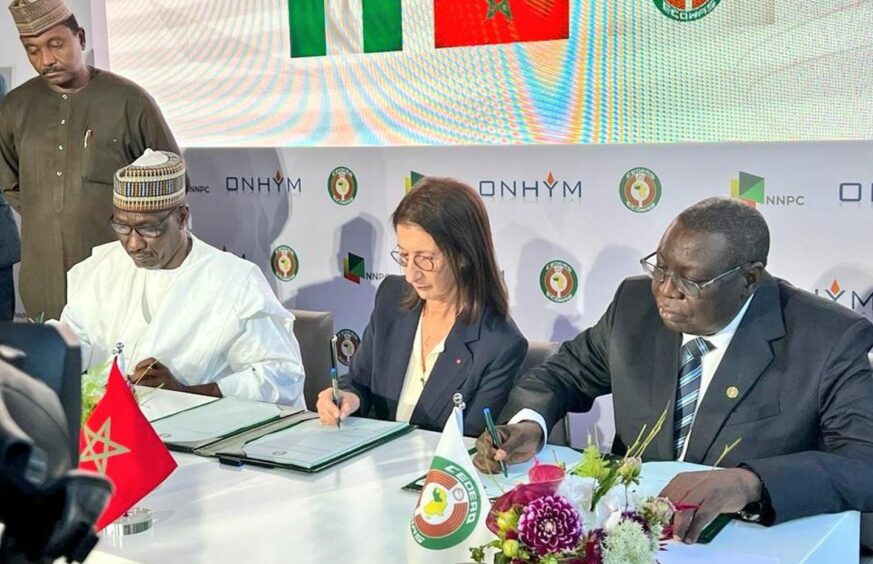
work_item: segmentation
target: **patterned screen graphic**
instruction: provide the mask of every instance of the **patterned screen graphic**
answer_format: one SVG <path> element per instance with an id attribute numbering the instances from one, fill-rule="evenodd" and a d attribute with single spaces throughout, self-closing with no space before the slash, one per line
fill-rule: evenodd
<path id="1" fill-rule="evenodd" d="M 111 69 L 140 83 L 157 99 L 182 146 L 328 146 L 555 143 L 633 143 L 873 139 L 873 56 L 869 30 L 873 27 L 873 2 L 784 0 L 376 0 L 114 0 L 106 4 Z"/>

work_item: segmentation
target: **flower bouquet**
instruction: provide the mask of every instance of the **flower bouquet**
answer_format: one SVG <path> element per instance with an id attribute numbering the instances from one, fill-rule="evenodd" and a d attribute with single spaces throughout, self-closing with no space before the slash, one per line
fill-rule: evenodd
<path id="1" fill-rule="evenodd" d="M 85 423 L 104 394 L 112 361 L 110 360 L 101 365 L 96 365 L 92 367 L 81 376 L 81 400 L 82 404 L 81 411 L 81 423 Z"/>
<path id="2" fill-rule="evenodd" d="M 644 429 L 623 458 L 604 456 L 593 443 L 582 452 L 582 461 L 568 470 L 561 465 L 536 463 L 528 473 L 529 483 L 517 485 L 496 500 L 487 519 L 488 528 L 498 537 L 487 544 L 470 548 L 474 562 L 485 562 L 487 552 L 495 550 L 494 564 L 538 563 L 547 564 L 624 564 L 651 563 L 662 546 L 662 540 L 668 538 L 675 507 L 668 499 L 660 497 L 640 498 L 630 487 L 639 483 L 642 463 L 640 456 L 662 427 L 667 413 L 666 409 L 647 436 L 643 438 Z"/>

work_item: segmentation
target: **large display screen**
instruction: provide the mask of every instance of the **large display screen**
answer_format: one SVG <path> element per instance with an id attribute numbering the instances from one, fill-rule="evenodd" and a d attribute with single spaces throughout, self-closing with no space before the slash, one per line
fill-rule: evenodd
<path id="1" fill-rule="evenodd" d="M 332 146 L 446 144 L 605 143 L 837 140 L 873 138 L 873 62 L 868 41 L 873 24 L 873 3 L 792 0 L 226 0 L 115 0 L 106 3 L 110 69 L 139 83 L 156 98 L 182 146 Z"/>

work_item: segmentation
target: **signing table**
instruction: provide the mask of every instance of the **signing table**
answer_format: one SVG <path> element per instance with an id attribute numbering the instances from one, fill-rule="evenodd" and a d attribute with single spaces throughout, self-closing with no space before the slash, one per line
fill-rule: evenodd
<path id="1" fill-rule="evenodd" d="M 138 505 L 152 510 L 155 523 L 149 531 L 125 537 L 103 537 L 89 563 L 117 561 L 117 557 L 133 561 L 165 564 L 294 562 L 332 564 L 406 562 L 406 531 L 416 503 L 416 495 L 400 488 L 427 471 L 440 434 L 417 430 L 337 466 L 312 475 L 284 470 L 226 466 L 213 459 L 187 454 L 174 454 L 179 466 L 168 479 Z M 801 519 L 771 528 L 733 521 L 708 545 L 679 545 L 672 543 L 658 557 L 663 564 L 704 561 L 710 564 L 725 562 L 843 563 L 858 562 L 859 516 L 854 512 Z M 644 481 L 666 483 L 673 474 L 688 468 L 681 463 L 648 463 L 643 468 Z"/>

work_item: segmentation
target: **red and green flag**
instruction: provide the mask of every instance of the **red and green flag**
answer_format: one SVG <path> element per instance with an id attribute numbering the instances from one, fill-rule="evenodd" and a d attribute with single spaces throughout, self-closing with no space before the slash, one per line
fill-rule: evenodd
<path id="1" fill-rule="evenodd" d="M 403 47 L 401 0 L 288 0 L 291 53 L 292 58 L 344 54 L 401 51 Z"/>
<path id="2" fill-rule="evenodd" d="M 565 39 L 569 38 L 569 0 L 434 0 L 435 47 L 442 48 Z"/>

